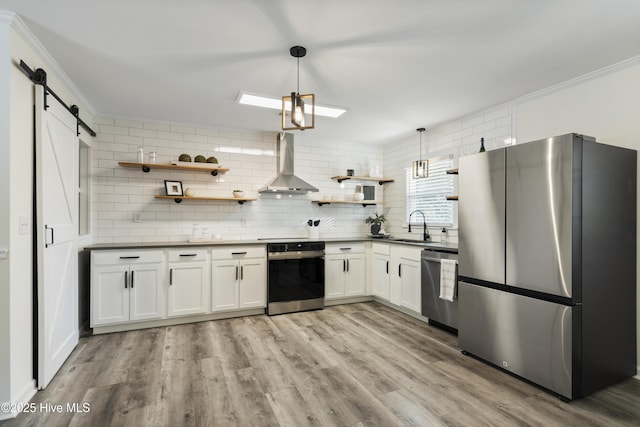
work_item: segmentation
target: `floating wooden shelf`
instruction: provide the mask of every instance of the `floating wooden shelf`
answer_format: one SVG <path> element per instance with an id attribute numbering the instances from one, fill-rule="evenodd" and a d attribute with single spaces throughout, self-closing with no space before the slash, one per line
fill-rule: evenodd
<path id="1" fill-rule="evenodd" d="M 228 171 L 228 168 L 215 167 L 197 166 L 178 165 L 168 164 L 154 164 L 134 162 L 126 162 L 122 161 L 117 163 L 123 167 L 137 168 L 141 168 L 144 173 L 148 172 L 152 169 L 163 169 L 182 170 L 186 170 L 196 172 L 198 171 L 210 173 L 212 176 L 216 176 L 220 173 L 224 173 Z"/>
<path id="2" fill-rule="evenodd" d="M 448 174 L 451 174 L 458 175 L 458 168 L 454 168 L 452 169 L 446 170 L 447 175 Z"/>
<path id="3" fill-rule="evenodd" d="M 220 201 L 235 201 L 242 205 L 243 204 L 248 201 L 255 201 L 255 198 L 247 198 L 225 197 L 211 197 L 189 196 L 166 196 L 158 195 L 154 197 L 157 199 L 173 199 L 176 203 L 180 203 L 184 200 L 197 200 Z"/>
<path id="4" fill-rule="evenodd" d="M 330 179 L 334 179 L 341 183 L 346 180 L 350 180 L 351 179 L 361 181 L 371 181 L 378 182 L 380 186 L 381 185 L 385 183 L 394 182 L 394 179 L 389 178 L 375 177 L 350 176 L 345 175 L 343 176 L 335 176 Z"/>
<path id="5" fill-rule="evenodd" d="M 456 195 L 452 195 L 450 196 L 446 196 L 446 199 L 452 201 L 456 201 L 458 200 L 458 196 Z"/>
<path id="6" fill-rule="evenodd" d="M 326 204 L 348 204 L 361 205 L 364 207 L 372 205 L 377 205 L 382 203 L 374 201 L 325 201 L 319 200 L 321 201 L 314 201 L 311 203 L 315 203 L 319 205 L 317 206 L 322 206 Z"/>

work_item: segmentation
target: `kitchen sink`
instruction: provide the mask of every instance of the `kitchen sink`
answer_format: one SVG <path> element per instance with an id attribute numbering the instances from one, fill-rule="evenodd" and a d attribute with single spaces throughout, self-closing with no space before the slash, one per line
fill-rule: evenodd
<path id="1" fill-rule="evenodd" d="M 390 238 L 389 241 L 394 242 L 406 243 L 411 244 L 425 246 L 432 244 L 432 242 L 431 241 L 427 241 L 415 239 L 394 238 Z"/>

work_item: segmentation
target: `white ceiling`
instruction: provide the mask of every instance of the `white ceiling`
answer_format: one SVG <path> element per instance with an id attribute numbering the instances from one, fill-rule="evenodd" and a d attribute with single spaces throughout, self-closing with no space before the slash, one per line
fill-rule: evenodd
<path id="1" fill-rule="evenodd" d="M 289 55 L 289 47 L 300 44 L 308 49 L 307 56 L 300 61 L 300 92 L 316 94 L 316 103 L 345 107 L 349 110 L 340 119 L 316 118 L 316 129 L 304 131 L 320 138 L 380 144 L 415 134 L 416 127 L 428 127 L 490 107 L 635 56 L 640 55 L 640 0 L 182 0 L 0 0 L 0 9 L 17 12 L 94 107 L 99 114 L 185 123 L 205 126 L 272 131 L 279 130 L 280 120 L 277 111 L 236 104 L 239 91 L 276 96 L 286 95 L 296 88 L 296 60 Z"/>

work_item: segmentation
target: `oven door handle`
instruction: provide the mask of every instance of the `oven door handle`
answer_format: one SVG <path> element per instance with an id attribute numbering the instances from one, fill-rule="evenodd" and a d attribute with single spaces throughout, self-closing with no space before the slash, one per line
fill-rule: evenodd
<path id="1" fill-rule="evenodd" d="M 324 251 L 302 251 L 298 252 L 286 252 L 268 253 L 268 260 L 293 260 L 300 259 L 319 258 L 324 259 Z"/>

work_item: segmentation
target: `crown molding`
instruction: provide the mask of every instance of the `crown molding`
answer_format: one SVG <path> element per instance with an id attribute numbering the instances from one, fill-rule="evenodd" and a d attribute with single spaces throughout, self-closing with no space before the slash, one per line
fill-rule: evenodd
<path id="1" fill-rule="evenodd" d="M 591 72 L 571 79 L 519 97 L 509 103 L 518 104 L 538 98 L 584 83 L 628 68 L 640 64 L 640 55 L 638 55 Z"/>
<path id="2" fill-rule="evenodd" d="M 8 11 L 4 10 L 0 10 L 0 23 L 9 25 L 10 24 L 11 24 L 14 19 L 17 15 L 13 12 Z"/>
<path id="3" fill-rule="evenodd" d="M 0 22 L 9 24 L 16 32 L 38 56 L 42 59 L 49 71 L 55 73 L 60 80 L 65 84 L 76 98 L 84 107 L 84 111 L 81 110 L 81 113 L 89 114 L 92 120 L 97 114 L 95 109 L 92 105 L 73 82 L 64 70 L 36 37 L 21 18 L 20 16 L 13 12 L 0 10 Z"/>

